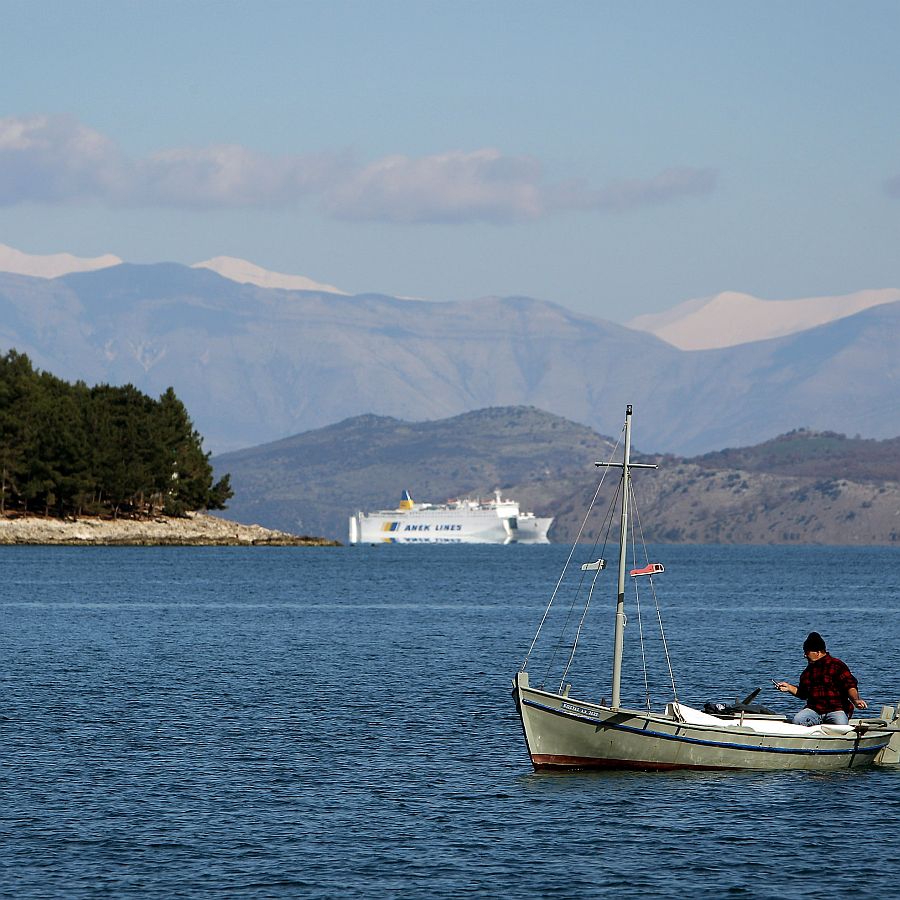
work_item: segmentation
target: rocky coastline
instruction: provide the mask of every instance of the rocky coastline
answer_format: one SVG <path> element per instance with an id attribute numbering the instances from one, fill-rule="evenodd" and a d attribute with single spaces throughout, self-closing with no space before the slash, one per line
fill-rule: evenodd
<path id="1" fill-rule="evenodd" d="M 318 537 L 296 535 L 255 525 L 246 525 L 195 511 L 179 518 L 159 517 L 143 519 L 113 519 L 89 517 L 69 519 L 35 516 L 0 516 L 0 545 L 137 546 L 342 546 L 339 542 Z"/>

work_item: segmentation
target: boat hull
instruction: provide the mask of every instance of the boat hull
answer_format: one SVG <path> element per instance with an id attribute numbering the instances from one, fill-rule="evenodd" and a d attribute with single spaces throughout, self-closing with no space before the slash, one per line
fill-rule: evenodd
<path id="1" fill-rule="evenodd" d="M 556 769 L 722 770 L 735 769 L 778 770 L 782 769 L 835 770 L 870 766 L 891 742 L 892 730 L 822 726 L 811 730 L 781 723 L 781 733 L 773 734 L 749 724 L 708 722 L 698 724 L 680 720 L 677 714 L 618 709 L 581 701 L 529 687 L 527 672 L 517 674 L 514 693 L 532 763 L 537 770 Z"/>
<path id="2" fill-rule="evenodd" d="M 508 515 L 500 515 L 492 508 L 469 509 L 465 508 L 433 508 L 407 511 L 403 510 L 371 513 L 359 512 L 350 518 L 349 543 L 456 543 L 460 544 L 477 543 L 499 544 L 520 543 L 548 543 L 547 532 L 554 519 L 536 517 L 532 514 L 517 513 L 517 507 Z"/>

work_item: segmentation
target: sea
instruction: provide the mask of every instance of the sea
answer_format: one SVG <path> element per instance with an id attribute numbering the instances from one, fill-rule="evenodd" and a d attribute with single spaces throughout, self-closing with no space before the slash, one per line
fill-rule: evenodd
<path id="1" fill-rule="evenodd" d="M 546 898 L 643 897 L 853 898 L 893 896 L 900 864 L 900 768 L 835 772 L 534 773 L 510 694 L 514 675 L 527 659 L 533 683 L 572 683 L 572 697 L 609 696 L 615 566 L 600 573 L 582 623 L 583 606 L 559 606 L 568 576 L 545 617 L 570 546 L 386 546 L 330 548 L 0 548 L 0 896 L 14 898 Z M 802 641 L 814 629 L 853 670 L 873 713 L 900 700 L 900 551 L 891 548 L 660 546 L 649 551 L 666 569 L 628 610 L 623 702 L 661 707 L 675 690 L 686 704 L 754 698 L 779 712 L 796 712 L 798 701 L 773 689 L 771 678 L 796 681 L 803 667 Z M 570 660 L 558 636 L 580 626 L 578 649 Z M 670 657 L 643 679 L 642 655 Z M 576 548 L 573 562 L 588 561 L 589 549 Z"/>

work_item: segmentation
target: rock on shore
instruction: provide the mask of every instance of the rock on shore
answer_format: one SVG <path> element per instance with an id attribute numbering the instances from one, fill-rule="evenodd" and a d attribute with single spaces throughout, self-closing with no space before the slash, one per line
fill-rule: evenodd
<path id="1" fill-rule="evenodd" d="M 113 520 L 88 517 L 70 520 L 31 516 L 0 517 L 0 545 L 25 544 L 48 545 L 210 546 L 340 546 L 339 542 L 317 537 L 301 536 L 264 528 L 258 525 L 246 525 L 197 512 L 182 518 L 160 517 L 142 520 L 124 519 Z"/>

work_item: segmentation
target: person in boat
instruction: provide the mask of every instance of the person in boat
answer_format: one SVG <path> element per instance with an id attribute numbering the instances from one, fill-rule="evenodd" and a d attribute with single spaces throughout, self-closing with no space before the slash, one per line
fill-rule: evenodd
<path id="1" fill-rule="evenodd" d="M 775 682 L 778 690 L 795 695 L 807 704 L 792 718 L 795 724 L 809 726 L 824 724 L 847 725 L 854 708 L 867 709 L 867 703 L 858 694 L 858 682 L 845 663 L 828 653 L 824 639 L 818 632 L 811 632 L 804 641 L 803 651 L 808 663 L 796 686 L 785 681 Z"/>

